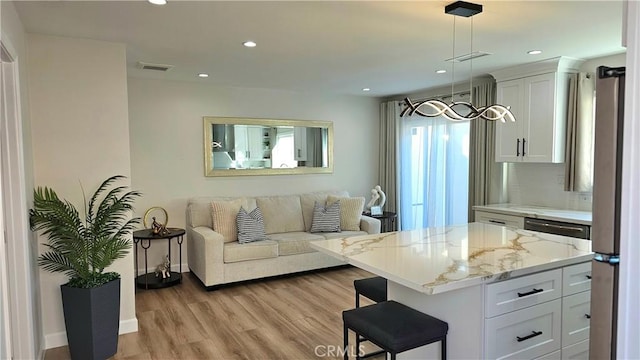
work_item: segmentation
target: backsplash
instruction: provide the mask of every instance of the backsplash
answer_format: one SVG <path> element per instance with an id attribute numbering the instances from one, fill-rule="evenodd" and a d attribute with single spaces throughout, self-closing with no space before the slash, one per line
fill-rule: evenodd
<path id="1" fill-rule="evenodd" d="M 575 210 L 590 211 L 592 203 L 592 193 L 568 192 L 564 191 L 564 172 L 565 168 L 564 164 L 513 163 L 507 164 L 507 202 L 512 204 L 531 205 Z"/>

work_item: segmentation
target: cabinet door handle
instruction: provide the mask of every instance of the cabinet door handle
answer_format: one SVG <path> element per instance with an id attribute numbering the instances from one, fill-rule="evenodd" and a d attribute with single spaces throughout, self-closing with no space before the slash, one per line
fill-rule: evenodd
<path id="1" fill-rule="evenodd" d="M 517 293 L 518 297 L 523 297 L 531 295 L 545 291 L 542 289 L 538 289 L 534 288 L 533 290 L 525 293 L 521 293 L 519 292 Z"/>
<path id="2" fill-rule="evenodd" d="M 520 156 L 520 140 L 518 137 L 517 142 L 517 157 Z"/>
<path id="3" fill-rule="evenodd" d="M 505 221 L 501 221 L 490 219 L 489 222 L 492 223 L 504 225 L 506 225 L 506 222 Z"/>
<path id="4" fill-rule="evenodd" d="M 533 332 L 529 335 L 522 337 L 516 336 L 517 341 L 520 342 L 527 340 L 532 338 L 543 334 L 543 332 L 539 331 L 531 331 Z"/>
<path id="5" fill-rule="evenodd" d="M 590 314 L 585 314 L 585 316 L 584 314 L 585 318 L 590 319 L 591 318 Z"/>
<path id="6" fill-rule="evenodd" d="M 522 155 L 523 157 L 526 155 L 525 148 L 526 140 L 524 137 L 522 140 Z"/>
<path id="7" fill-rule="evenodd" d="M 301 156 L 301 149 L 297 149 L 298 157 L 299 159 Z"/>

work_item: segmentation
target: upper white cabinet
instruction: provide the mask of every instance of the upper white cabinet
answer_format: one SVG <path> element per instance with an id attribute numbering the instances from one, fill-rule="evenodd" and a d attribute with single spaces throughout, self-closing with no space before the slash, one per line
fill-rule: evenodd
<path id="1" fill-rule="evenodd" d="M 294 127 L 294 159 L 298 161 L 307 161 L 307 127 Z"/>
<path id="2" fill-rule="evenodd" d="M 515 117 L 516 121 L 496 124 L 496 162 L 520 162 L 559 163 L 564 162 L 565 132 L 567 113 L 567 105 L 569 78 L 570 74 L 578 71 L 581 60 L 561 57 L 497 71 L 492 74 L 497 82 L 497 103 L 506 106 L 510 106 L 511 110 Z"/>

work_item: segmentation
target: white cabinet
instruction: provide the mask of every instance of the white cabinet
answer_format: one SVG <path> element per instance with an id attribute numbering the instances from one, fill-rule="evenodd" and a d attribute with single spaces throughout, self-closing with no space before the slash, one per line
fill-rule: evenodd
<path id="1" fill-rule="evenodd" d="M 510 107 L 517 121 L 501 123 L 496 126 L 496 161 L 509 162 L 523 161 L 528 162 L 564 162 L 564 123 L 566 119 L 566 111 L 562 114 L 556 114 L 556 94 L 557 72 L 545 74 L 502 82 L 497 84 L 497 93 L 498 103 Z"/>
<path id="2" fill-rule="evenodd" d="M 294 127 L 294 159 L 298 161 L 307 161 L 307 127 Z"/>
<path id="3" fill-rule="evenodd" d="M 263 143 L 263 126 L 241 125 L 235 125 L 235 147 L 236 157 L 245 160 L 258 160 L 262 159 L 264 154 Z"/>
<path id="4" fill-rule="evenodd" d="M 263 135 L 263 126 L 248 126 L 247 129 L 248 154 L 248 158 L 252 160 L 258 160 L 264 158 Z"/>
<path id="5" fill-rule="evenodd" d="M 480 210 L 475 210 L 475 221 L 478 222 L 497 225 L 506 226 L 515 228 L 520 229 L 524 228 L 524 217 L 520 216 L 508 215 L 482 211 Z"/>
<path id="6" fill-rule="evenodd" d="M 515 122 L 498 123 L 496 127 L 496 162 L 520 162 L 559 163 L 564 162 L 565 132 L 566 124 L 568 87 L 570 72 L 577 72 L 579 61 L 574 59 L 557 58 L 520 67 L 505 69 L 491 73 L 497 79 L 497 103 L 511 108 L 516 120 Z"/>
<path id="7" fill-rule="evenodd" d="M 562 298 L 562 304 L 563 327 L 562 342 L 563 347 L 569 346 L 589 338 L 590 324 L 590 298 L 591 294 L 589 290 L 568 296 Z"/>
<path id="8" fill-rule="evenodd" d="M 485 324 L 487 336 L 486 349 L 487 359 L 533 359 L 561 349 L 561 300 L 557 299 L 548 302 L 509 313 L 486 320 Z"/>
<path id="9" fill-rule="evenodd" d="M 485 298 L 484 344 L 485 350 L 484 359 L 569 359 L 588 358 L 588 346 L 590 314 L 590 262 L 510 279 L 485 285 Z"/>

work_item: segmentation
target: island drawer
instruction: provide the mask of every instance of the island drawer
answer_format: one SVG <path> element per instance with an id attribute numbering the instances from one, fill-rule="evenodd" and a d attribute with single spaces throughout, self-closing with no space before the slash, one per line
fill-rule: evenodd
<path id="1" fill-rule="evenodd" d="M 520 229 L 524 228 L 524 217 L 520 216 L 507 215 L 481 211 L 475 210 L 475 221 L 478 222 L 484 223 L 511 227 Z"/>
<path id="2" fill-rule="evenodd" d="M 565 296 L 578 293 L 583 291 L 590 290 L 591 286 L 591 262 L 584 263 L 568 266 L 563 269 L 563 295 Z"/>
<path id="3" fill-rule="evenodd" d="M 589 340 L 585 340 L 579 343 L 563 348 L 562 351 L 562 360 L 566 360 L 589 359 Z"/>
<path id="4" fill-rule="evenodd" d="M 589 338 L 590 326 L 590 316 L 591 312 L 590 307 L 590 291 L 587 291 L 562 298 L 562 311 L 563 323 L 562 346 L 565 347 L 579 342 Z"/>
<path id="5" fill-rule="evenodd" d="M 485 307 L 485 317 L 489 318 L 509 312 L 532 306 L 561 297 L 562 289 L 562 269 L 554 270 L 533 274 L 487 285 Z"/>
<path id="6" fill-rule="evenodd" d="M 561 349 L 561 298 L 552 301 L 485 320 L 485 339 L 486 359 L 534 359 Z"/>

